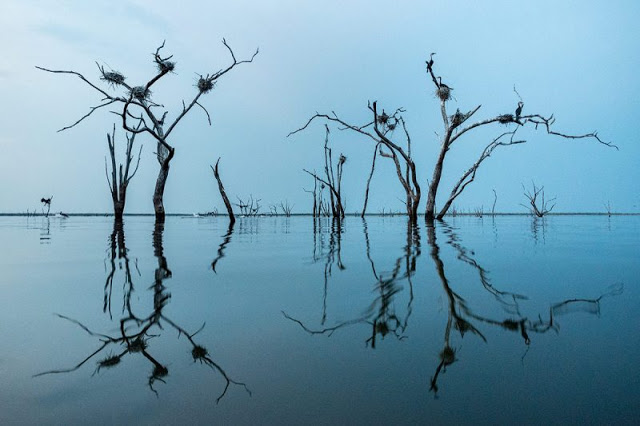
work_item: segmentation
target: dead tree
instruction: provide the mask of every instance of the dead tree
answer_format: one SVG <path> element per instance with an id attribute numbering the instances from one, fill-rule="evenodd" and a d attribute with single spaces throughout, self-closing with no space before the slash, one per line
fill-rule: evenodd
<path id="1" fill-rule="evenodd" d="M 245 201 L 236 195 L 237 200 L 238 198 L 238 203 L 234 203 L 240 210 L 240 214 L 243 216 L 257 216 L 261 207 L 259 203 L 260 203 L 261 199 L 256 199 L 254 200 L 252 195 L 250 194 L 249 198 Z"/>
<path id="2" fill-rule="evenodd" d="M 211 126 L 211 121 L 209 113 L 199 101 L 202 96 L 212 91 L 219 79 L 238 65 L 252 62 L 257 54 L 258 50 L 247 60 L 237 60 L 233 51 L 223 38 L 223 43 L 229 52 L 232 60 L 230 65 L 211 74 L 200 75 L 196 84 L 196 93 L 189 103 L 182 102 L 182 110 L 178 112 L 173 121 L 166 121 L 169 111 L 160 112 L 164 107 L 152 100 L 152 88 L 156 82 L 175 70 L 176 63 L 171 60 L 173 55 L 163 57 L 159 54 L 164 47 L 164 42 L 156 50 L 153 56 L 157 71 L 146 83 L 139 85 L 128 84 L 124 75 L 117 71 L 109 70 L 98 64 L 99 78 L 107 87 L 103 88 L 92 82 L 76 71 L 54 70 L 41 67 L 35 68 L 52 73 L 70 74 L 78 77 L 102 96 L 101 103 L 90 108 L 89 112 L 72 124 L 64 127 L 58 131 L 66 130 L 77 125 L 98 110 L 110 106 L 118 106 L 122 108 L 118 111 L 112 111 L 122 119 L 122 128 L 133 134 L 147 133 L 157 141 L 157 158 L 160 168 L 156 182 L 153 198 L 154 209 L 157 222 L 164 222 L 165 212 L 163 197 L 171 161 L 176 153 L 173 145 L 169 143 L 169 138 L 180 121 L 196 106 L 200 107 L 205 113 Z M 116 95 L 110 93 L 108 89 L 119 89 L 121 93 Z M 140 124 L 136 127 L 131 124 L 130 120 L 138 120 Z"/>
<path id="3" fill-rule="evenodd" d="M 313 198 L 312 215 L 313 219 L 320 216 L 318 206 L 318 198 L 317 185 L 318 181 L 314 178 L 314 186 L 313 190 L 308 190 L 303 188 L 303 191 L 312 194 Z"/>
<path id="4" fill-rule="evenodd" d="M 524 207 L 528 208 L 531 213 L 537 217 L 542 217 L 548 213 L 552 211 L 555 206 L 555 197 L 549 200 L 545 200 L 544 186 L 538 187 L 532 181 L 532 191 L 526 190 L 523 184 L 524 195 L 529 200 L 529 205 L 520 204 Z M 550 203 L 554 203 L 550 205 Z"/>
<path id="5" fill-rule="evenodd" d="M 433 68 L 433 54 L 427 64 L 427 71 L 435 87 L 435 93 L 440 102 L 441 114 L 444 126 L 444 130 L 439 154 L 437 158 L 428 192 L 425 216 L 427 220 L 442 219 L 447 212 L 453 202 L 475 178 L 478 168 L 492 153 L 495 149 L 501 146 L 508 146 L 525 143 L 525 140 L 515 140 L 514 136 L 519 128 L 528 125 L 533 126 L 536 130 L 540 125 L 548 134 L 567 139 L 594 139 L 598 142 L 609 147 L 618 148 L 611 143 L 603 141 L 596 132 L 577 135 L 571 135 L 555 131 L 552 127 L 555 121 L 553 114 L 547 117 L 540 114 L 522 114 L 524 104 L 521 99 L 515 110 L 514 114 L 508 113 L 501 114 L 469 124 L 464 124 L 480 109 L 481 104 L 463 113 L 458 108 L 452 116 L 447 111 L 447 104 L 452 98 L 451 94 L 454 89 L 442 82 L 442 77 L 435 75 Z M 476 129 L 495 124 L 510 126 L 514 125 L 517 127 L 502 133 L 491 141 L 484 149 L 475 163 L 466 170 L 454 186 L 440 211 L 436 214 L 436 198 L 443 170 L 444 161 L 453 144 L 464 135 Z"/>
<path id="6" fill-rule="evenodd" d="M 311 117 L 304 126 L 288 134 L 288 137 L 305 129 L 317 118 L 342 125 L 341 130 L 350 130 L 367 137 L 375 143 L 375 148 L 380 155 L 393 160 L 398 178 L 406 193 L 406 211 L 410 219 L 415 222 L 418 215 L 417 211 L 421 195 L 420 188 L 417 177 L 415 164 L 411 157 L 411 139 L 401 114 L 404 110 L 400 108 L 390 115 L 383 111 L 378 115 L 377 102 L 368 103 L 368 108 L 372 114 L 373 121 L 360 126 L 350 124 L 343 120 L 333 111 L 331 115 L 318 113 Z M 391 140 L 393 132 L 401 125 L 408 145 L 406 150 Z M 365 204 L 363 211 L 365 210 L 368 197 L 370 180 L 375 166 L 375 156 L 365 194 Z M 372 126 L 373 130 L 369 130 Z"/>
<path id="7" fill-rule="evenodd" d="M 341 219 L 344 218 L 345 214 L 341 190 L 341 185 L 343 170 L 343 166 L 346 161 L 346 157 L 341 154 L 334 172 L 332 153 L 332 149 L 328 145 L 330 131 L 327 125 L 325 125 L 325 135 L 324 152 L 325 168 L 324 166 L 325 175 L 324 179 L 320 177 L 314 172 L 313 173 L 303 168 L 303 170 L 314 178 L 314 181 L 319 182 L 329 188 L 329 199 L 333 218 Z"/>
<path id="8" fill-rule="evenodd" d="M 114 209 L 115 222 L 122 222 L 126 199 L 126 192 L 131 179 L 135 176 L 139 166 L 142 148 L 142 144 L 138 153 L 138 158 L 134 169 L 131 171 L 130 166 L 133 159 L 132 151 L 136 133 L 126 134 L 127 142 L 124 169 L 122 162 L 116 169 L 115 138 L 115 123 L 111 134 L 107 133 L 107 138 L 111 163 L 111 173 L 109 173 L 106 156 L 105 159 L 105 171 L 112 198 Z M 111 179 L 108 175 L 111 174 Z"/>
<path id="9" fill-rule="evenodd" d="M 288 202 L 290 201 L 286 200 L 284 202 L 280 202 L 280 207 L 282 211 L 282 212 L 285 216 L 286 217 L 290 217 L 292 213 L 293 205 Z"/>
<path id="10" fill-rule="evenodd" d="M 215 167 L 211 166 L 214 176 L 218 184 L 219 191 L 224 203 L 228 213 L 230 224 L 233 224 L 235 221 L 235 217 L 232 209 L 231 204 L 228 198 L 219 174 L 219 169 L 218 169 L 220 158 L 218 158 Z"/>

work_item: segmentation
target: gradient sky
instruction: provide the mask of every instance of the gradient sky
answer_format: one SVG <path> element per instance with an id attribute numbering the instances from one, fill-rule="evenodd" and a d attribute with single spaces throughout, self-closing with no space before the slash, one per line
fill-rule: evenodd
<path id="1" fill-rule="evenodd" d="M 166 38 L 166 50 L 177 62 L 176 73 L 165 77 L 154 89 L 154 99 L 174 113 L 195 94 L 196 73 L 215 72 L 231 60 L 221 41 L 224 36 L 239 58 L 248 58 L 258 46 L 261 50 L 254 62 L 232 70 L 202 102 L 211 113 L 213 124 L 210 128 L 202 111 L 194 109 L 172 136 L 176 152 L 164 197 L 167 212 L 201 212 L 224 208 L 209 166 L 221 157 L 221 171 L 229 196 L 262 198 L 263 211 L 287 198 L 297 212 L 308 212 L 312 202 L 303 189 L 314 185 L 301 168 L 322 169 L 324 131 L 321 122 L 290 138 L 285 135 L 304 124 L 313 113 L 334 111 L 346 120 L 359 125 L 371 120 L 366 101 L 375 100 L 388 111 L 403 106 L 424 194 L 439 147 L 437 134 L 442 132 L 439 105 L 423 65 L 430 52 L 437 52 L 435 70 L 454 90 L 450 110 L 468 110 L 482 103 L 477 119 L 513 112 L 517 102 L 514 85 L 525 101 L 525 113 L 555 114 L 557 131 L 580 133 L 598 130 L 601 137 L 620 146 L 618 151 L 588 140 L 570 141 L 526 130 L 527 144 L 496 150 L 480 169 L 476 179 L 456 202 L 459 209 L 491 208 L 494 188 L 498 195 L 496 211 L 523 212 L 522 184 L 544 184 L 548 196 L 557 196 L 557 211 L 600 212 L 608 200 L 615 211 L 640 212 L 640 146 L 639 142 L 640 82 L 636 75 L 640 65 L 640 1 L 484 1 L 272 1 L 183 2 L 167 1 L 47 1 L 3 0 L 0 16 L 3 59 L 0 63 L 0 91 L 3 103 L 0 139 L 0 212 L 21 212 L 38 208 L 40 197 L 54 195 L 52 210 L 70 212 L 111 212 L 112 208 L 105 176 L 106 135 L 116 118 L 104 109 L 71 130 L 57 134 L 56 130 L 75 121 L 101 100 L 98 94 L 72 75 L 52 75 L 35 69 L 36 65 L 57 69 L 73 69 L 98 83 L 97 62 L 124 73 L 130 83 L 145 83 L 155 70 L 151 53 Z M 347 212 L 360 211 L 374 144 L 369 140 L 332 127 L 333 152 L 347 155 L 343 181 Z M 447 157 L 440 194 L 444 197 L 457 179 L 502 128 L 498 126 L 458 141 Z M 140 170 L 130 185 L 126 212 L 153 212 L 151 198 L 158 168 L 153 140 L 141 137 L 137 140 L 144 145 Z M 370 212 L 386 209 L 403 210 L 403 192 L 390 161 L 383 158 L 372 184 Z M 118 129 L 116 139 L 123 143 L 125 134 Z"/>

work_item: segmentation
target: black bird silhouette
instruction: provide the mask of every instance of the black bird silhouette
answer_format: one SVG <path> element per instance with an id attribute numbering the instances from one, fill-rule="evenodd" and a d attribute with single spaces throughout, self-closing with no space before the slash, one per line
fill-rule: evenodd
<path id="1" fill-rule="evenodd" d="M 445 88 L 451 90 L 452 90 L 449 86 L 444 83 L 442 83 L 442 77 L 440 76 L 438 77 L 439 81 L 439 87 Z"/>
<path id="2" fill-rule="evenodd" d="M 524 103 L 520 101 L 519 103 L 518 101 L 518 106 L 515 112 L 515 114 L 516 120 L 520 118 Z"/>
<path id="3" fill-rule="evenodd" d="M 51 203 L 51 201 L 53 197 L 49 197 L 51 198 L 41 198 L 41 202 L 45 204 L 46 205 L 50 205 Z"/>
<path id="4" fill-rule="evenodd" d="M 427 60 L 427 68 L 429 71 L 431 70 L 434 63 L 433 56 L 434 55 L 437 53 L 433 52 L 430 54 L 430 58 L 428 62 Z"/>

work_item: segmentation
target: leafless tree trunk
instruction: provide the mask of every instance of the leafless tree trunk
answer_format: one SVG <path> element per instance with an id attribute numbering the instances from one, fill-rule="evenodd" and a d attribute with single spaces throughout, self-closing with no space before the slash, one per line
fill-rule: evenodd
<path id="1" fill-rule="evenodd" d="M 304 192 L 311 193 L 313 197 L 312 216 L 314 218 L 319 217 L 318 205 L 317 203 L 318 199 L 317 188 L 317 181 L 318 180 L 314 179 L 314 189 L 311 191 L 303 188 Z"/>
<path id="2" fill-rule="evenodd" d="M 491 212 L 492 216 L 495 216 L 495 208 L 497 200 L 497 194 L 495 190 L 496 189 L 493 189 L 494 199 Z"/>
<path id="3" fill-rule="evenodd" d="M 411 140 L 404 121 L 401 114 L 404 110 L 400 108 L 390 115 L 383 111 L 379 116 L 376 103 L 367 105 L 373 116 L 373 121 L 361 126 L 352 125 L 339 118 L 335 113 L 331 115 L 323 114 L 316 114 L 310 118 L 304 126 L 291 132 L 288 136 L 298 133 L 307 128 L 313 120 L 320 119 L 336 123 L 342 126 L 341 130 L 350 130 L 365 136 L 374 141 L 381 156 L 392 159 L 396 167 L 397 177 L 405 190 L 407 197 L 406 207 L 409 218 L 415 222 L 421 194 L 416 172 L 415 164 L 412 159 L 410 153 Z M 390 139 L 392 133 L 401 124 L 407 140 L 407 151 Z M 404 162 L 405 171 L 402 168 L 401 161 Z M 373 127 L 373 132 L 369 131 L 369 127 Z M 331 188 L 327 182 L 320 180 Z M 365 196 L 368 200 L 368 191 Z M 307 171 L 311 176 L 315 175 Z M 383 147 L 387 151 L 382 151 Z"/>
<path id="4" fill-rule="evenodd" d="M 363 208 L 361 215 L 362 219 L 365 216 L 368 203 L 368 199 L 369 195 L 370 185 L 375 169 L 376 160 L 378 151 L 380 146 L 380 144 L 376 144 L 375 148 L 374 149 L 374 154 L 373 156 L 371 169 L 367 182 L 366 186 L 364 203 Z"/>
<path id="5" fill-rule="evenodd" d="M 122 105 L 122 110 L 118 114 L 122 120 L 122 127 L 131 134 L 146 133 L 152 136 L 157 142 L 157 157 L 160 167 L 153 196 L 154 209 L 157 222 L 165 222 L 165 210 L 163 200 L 164 191 L 175 149 L 168 141 L 171 134 L 177 125 L 191 110 L 196 105 L 204 111 L 211 125 L 209 113 L 199 101 L 201 96 L 212 91 L 219 78 L 240 64 L 252 62 L 258 53 L 257 49 L 250 59 L 238 61 L 233 51 L 223 38 L 223 43 L 231 55 L 232 63 L 225 68 L 210 74 L 200 75 L 196 86 L 198 91 L 188 104 L 183 101 L 183 106 L 173 121 L 169 123 L 164 123 L 169 111 L 164 111 L 161 116 L 153 109 L 164 108 L 161 104 L 155 103 L 152 99 L 151 87 L 159 80 L 168 74 L 173 72 L 176 66 L 175 62 L 171 61 L 172 55 L 165 57 L 160 56 L 160 52 L 164 47 L 164 42 L 157 48 L 153 57 L 158 72 L 143 85 L 137 86 L 128 84 L 124 75 L 118 71 L 108 70 L 103 66 L 98 65 L 101 80 L 108 86 L 122 90 L 121 95 L 112 95 L 108 91 L 91 82 L 81 74 L 75 71 L 53 70 L 40 67 L 35 68 L 52 73 L 72 74 L 79 78 L 102 95 L 102 103 L 91 107 L 89 112 L 74 123 L 59 130 L 61 131 L 74 127 L 99 109 L 112 105 Z M 133 128 L 129 122 L 130 119 L 139 120 L 139 125 Z"/>
<path id="6" fill-rule="evenodd" d="M 523 184 L 524 195 L 529 200 L 529 205 L 520 204 L 529 209 L 531 213 L 538 217 L 542 217 L 548 213 L 552 211 L 555 206 L 555 197 L 550 200 L 545 200 L 544 186 L 538 187 L 532 181 L 532 190 L 530 191 L 525 189 Z M 549 203 L 553 203 L 550 207 Z"/>
<path id="7" fill-rule="evenodd" d="M 111 173 L 109 173 L 106 157 L 105 158 L 105 171 L 111 194 L 114 208 L 114 216 L 116 222 L 122 222 L 126 199 L 126 192 L 131 179 L 135 176 L 139 166 L 142 146 L 140 146 L 137 162 L 132 172 L 130 168 L 133 158 L 132 150 L 136 134 L 126 134 L 127 144 L 125 158 L 125 164 L 120 163 L 116 169 L 115 138 L 115 123 L 111 134 L 107 133 L 107 138 L 110 157 L 111 169 Z"/>
<path id="8" fill-rule="evenodd" d="M 218 169 L 220 158 L 218 158 L 215 167 L 211 166 L 214 176 L 217 181 L 220 194 L 223 200 L 229 216 L 230 224 L 233 224 L 235 221 L 235 217 L 232 209 L 231 204 L 226 194 L 223 184 L 219 175 L 219 169 Z"/>
<path id="9" fill-rule="evenodd" d="M 346 161 L 346 157 L 341 154 L 339 158 L 335 174 L 332 159 L 332 151 L 328 144 L 330 131 L 327 125 L 325 125 L 325 141 L 324 145 L 325 173 L 325 179 L 323 179 L 314 172 L 313 173 L 303 168 L 303 170 L 313 177 L 315 181 L 327 186 L 329 189 L 329 194 L 331 210 L 333 217 L 340 219 L 344 218 L 345 214 L 341 192 L 341 183 L 343 171 L 343 166 Z M 320 199 L 320 206 L 322 209 L 322 199 Z"/>
<path id="10" fill-rule="evenodd" d="M 440 76 L 436 77 L 433 70 L 433 54 L 427 64 L 427 71 L 431 78 L 436 90 L 435 92 L 440 101 L 441 114 L 444 126 L 444 132 L 441 143 L 440 151 L 435 164 L 432 179 L 429 186 L 425 216 L 427 220 L 442 219 L 450 207 L 452 203 L 475 178 L 476 173 L 482 162 L 488 158 L 497 147 L 514 145 L 527 142 L 523 140 L 513 140 L 519 127 L 529 124 L 536 128 L 541 125 L 549 134 L 568 139 L 576 139 L 591 138 L 604 145 L 618 149 L 615 145 L 600 139 L 596 131 L 580 135 L 571 135 L 557 132 L 551 128 L 555 121 L 553 115 L 546 117 L 540 114 L 521 115 L 524 104 L 521 100 L 515 110 L 515 114 L 502 114 L 464 126 L 468 119 L 472 117 L 481 107 L 481 104 L 463 114 L 458 108 L 453 115 L 449 116 L 447 112 L 447 102 L 451 100 L 452 88 L 445 84 Z M 504 132 L 487 145 L 476 162 L 465 172 L 455 185 L 441 210 L 436 215 L 436 198 L 443 170 L 444 160 L 454 142 L 469 131 L 492 124 L 510 125 L 514 123 L 517 127 L 513 130 Z"/>
<path id="11" fill-rule="evenodd" d="M 285 201 L 280 203 L 280 206 L 285 217 L 290 217 L 292 213 L 293 205 L 288 202 L 290 201 L 286 200 Z"/>

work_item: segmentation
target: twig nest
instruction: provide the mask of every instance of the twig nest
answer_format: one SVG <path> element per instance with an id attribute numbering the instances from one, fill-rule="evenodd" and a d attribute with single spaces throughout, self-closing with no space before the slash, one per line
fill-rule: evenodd
<path id="1" fill-rule="evenodd" d="M 174 71 L 176 63 L 168 60 L 160 60 L 162 61 L 157 61 L 157 66 L 159 71 L 163 73 L 170 72 Z"/>
<path id="2" fill-rule="evenodd" d="M 459 109 L 451 117 L 451 123 L 453 127 L 459 126 L 466 118 L 465 114 L 461 113 Z"/>
<path id="3" fill-rule="evenodd" d="M 132 97 L 142 101 L 145 100 L 149 99 L 150 95 L 151 95 L 151 91 L 143 86 L 136 86 L 131 89 L 131 93 Z"/>
<path id="4" fill-rule="evenodd" d="M 198 81 L 196 86 L 201 93 L 205 94 L 209 92 L 213 89 L 214 85 L 214 83 L 211 79 L 207 77 L 207 78 L 201 76 Z"/>
<path id="5" fill-rule="evenodd" d="M 113 86 L 117 86 L 123 84 L 125 80 L 125 76 L 119 72 L 115 71 L 110 71 L 112 72 L 104 72 L 100 78 L 102 80 L 108 83 Z"/>
<path id="6" fill-rule="evenodd" d="M 129 352 L 136 352 L 136 353 L 144 351 L 147 347 L 147 344 L 145 340 L 141 337 L 137 337 L 137 338 L 133 340 L 129 343 L 128 348 Z"/>
<path id="7" fill-rule="evenodd" d="M 164 377 L 168 375 L 168 369 L 165 367 L 161 365 L 156 365 L 154 368 L 152 375 L 155 378 L 159 378 Z"/>
<path id="8" fill-rule="evenodd" d="M 444 85 L 440 85 L 436 91 L 436 95 L 443 101 L 447 101 L 451 99 L 451 90 L 453 90 L 449 87 Z"/>
<path id="9" fill-rule="evenodd" d="M 119 364 L 121 359 L 120 360 L 120 356 L 116 355 L 114 355 L 106 358 L 98 362 L 98 368 L 106 368 L 113 367 Z"/>
<path id="10" fill-rule="evenodd" d="M 390 116 L 383 111 L 381 115 L 378 116 L 378 123 L 384 125 L 388 123 Z"/>
<path id="11" fill-rule="evenodd" d="M 515 121 L 514 116 L 510 114 L 504 114 L 499 116 L 498 115 L 498 119 L 499 123 L 503 124 L 507 124 Z"/>
<path id="12" fill-rule="evenodd" d="M 503 321 L 502 326 L 507 329 L 509 330 L 513 330 L 514 331 L 518 329 L 520 324 L 517 322 L 513 320 L 507 319 L 508 320 Z"/>
<path id="13" fill-rule="evenodd" d="M 195 362 L 197 360 L 201 360 L 204 358 L 208 355 L 208 350 L 205 348 L 199 345 L 195 345 L 192 350 L 192 356 Z"/>
<path id="14" fill-rule="evenodd" d="M 445 366 L 451 365 L 456 360 L 455 357 L 455 350 L 449 346 L 447 345 L 440 354 L 440 357 L 443 362 Z"/>

